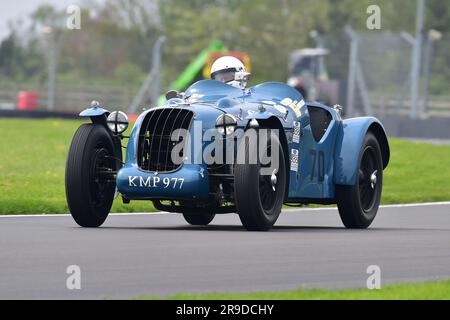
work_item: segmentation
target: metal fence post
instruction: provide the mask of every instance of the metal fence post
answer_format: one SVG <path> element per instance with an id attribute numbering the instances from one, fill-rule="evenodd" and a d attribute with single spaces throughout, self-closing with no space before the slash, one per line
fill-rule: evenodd
<path id="1" fill-rule="evenodd" d="M 58 44 L 60 36 L 61 31 L 55 27 L 47 26 L 43 28 L 43 32 L 47 37 L 48 42 L 49 46 L 48 61 L 48 88 L 47 105 L 47 109 L 51 111 L 55 110 L 56 104 L 56 87 L 57 65 L 57 56 Z"/>
<path id="2" fill-rule="evenodd" d="M 442 33 L 438 31 L 434 30 L 430 30 L 427 35 L 426 42 L 424 62 L 424 86 L 423 109 L 423 113 L 427 116 L 429 109 L 429 101 L 430 87 L 431 69 L 434 53 L 434 43 L 442 38 Z"/>
<path id="3" fill-rule="evenodd" d="M 357 65 L 358 47 L 358 40 L 356 35 L 350 26 L 346 26 L 345 31 L 351 41 L 350 46 L 349 69 L 348 74 L 347 97 L 346 101 L 347 105 L 346 108 L 348 116 L 353 116 L 355 111 L 354 111 L 356 80 Z"/>
<path id="4" fill-rule="evenodd" d="M 164 43 L 166 38 L 162 35 L 157 41 L 153 48 L 152 68 L 147 77 L 144 83 L 138 93 L 133 100 L 128 110 L 129 113 L 136 113 L 138 109 L 140 104 L 144 102 L 146 94 L 150 92 L 150 97 L 152 105 L 152 108 L 158 99 L 160 92 L 160 75 L 162 56 L 162 51 Z"/>
<path id="5" fill-rule="evenodd" d="M 411 118 L 415 119 L 418 115 L 419 98 L 420 82 L 420 66 L 422 49 L 423 37 L 424 15 L 425 4 L 425 0 L 418 0 L 417 14 L 416 29 L 416 36 L 412 60 L 412 68 L 411 91 Z"/>

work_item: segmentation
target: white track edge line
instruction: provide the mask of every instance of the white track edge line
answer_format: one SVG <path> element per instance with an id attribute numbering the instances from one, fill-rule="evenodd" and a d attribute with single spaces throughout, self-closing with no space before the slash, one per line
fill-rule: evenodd
<path id="1" fill-rule="evenodd" d="M 438 202 L 416 203 L 406 204 L 384 205 L 380 206 L 380 208 L 393 208 L 416 207 L 439 206 L 443 206 L 450 205 L 450 201 L 445 202 Z M 32 215 L 0 215 L 0 218 L 21 218 L 44 217 L 67 217 L 71 214 L 34 214 Z M 129 216 L 152 215 L 177 215 L 176 213 L 158 212 L 150 212 L 146 213 L 113 213 L 109 216 Z M 336 207 L 308 208 L 299 207 L 301 208 L 291 208 L 283 209 L 283 211 L 320 211 L 335 210 Z"/>

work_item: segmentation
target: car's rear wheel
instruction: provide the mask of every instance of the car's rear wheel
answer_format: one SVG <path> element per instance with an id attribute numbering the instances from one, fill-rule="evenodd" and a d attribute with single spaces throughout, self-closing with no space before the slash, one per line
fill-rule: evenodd
<path id="1" fill-rule="evenodd" d="M 347 228 L 360 229 L 368 228 L 372 223 L 376 216 L 379 208 L 382 191 L 383 173 L 383 165 L 380 145 L 375 136 L 369 132 L 366 136 L 361 150 L 358 165 L 358 174 L 355 186 L 336 186 L 336 192 L 339 211 L 342 221 Z"/>
<path id="2" fill-rule="evenodd" d="M 256 164 L 252 164 L 249 160 L 251 155 L 257 155 L 258 153 L 258 143 L 250 143 L 244 139 L 240 145 L 238 153 L 242 153 L 245 157 L 245 164 L 238 163 L 235 167 L 235 200 L 238 213 L 243 226 L 250 231 L 265 231 L 270 230 L 278 219 L 284 201 L 286 185 L 286 169 L 285 160 L 281 144 L 277 136 L 271 132 L 267 135 L 266 154 L 270 156 L 274 152 L 278 152 L 278 162 L 274 168 L 269 170 L 271 173 L 264 172 L 260 169 L 268 169 L 269 166 L 262 165 L 259 156 Z"/>
<path id="3" fill-rule="evenodd" d="M 106 219 L 111 209 L 114 198 L 115 190 L 116 186 L 115 181 L 116 161 L 114 155 L 114 143 L 112 138 L 104 126 L 92 124 L 84 124 L 77 130 L 72 141 L 68 155 L 66 167 L 66 195 L 68 206 L 72 216 L 78 225 L 85 227 L 98 227 L 102 225 Z"/>

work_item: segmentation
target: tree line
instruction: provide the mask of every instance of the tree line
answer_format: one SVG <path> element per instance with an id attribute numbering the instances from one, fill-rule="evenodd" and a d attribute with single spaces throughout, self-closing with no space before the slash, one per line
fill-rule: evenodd
<path id="1" fill-rule="evenodd" d="M 26 28 L 18 21 L 11 23 L 9 36 L 0 43 L 0 81 L 25 82 L 31 81 L 45 83 L 47 76 L 47 59 L 49 40 L 42 35 L 42 28 L 49 25 L 59 30 L 57 39 L 58 61 L 58 80 L 67 82 L 104 83 L 139 87 L 151 66 L 151 49 L 159 35 L 166 35 L 167 41 L 164 51 L 162 74 L 163 88 L 173 81 L 194 57 L 214 39 L 222 40 L 230 50 L 246 51 L 252 59 L 255 81 L 277 80 L 285 82 L 287 75 L 287 59 L 292 50 L 314 46 L 308 32 L 315 30 L 322 34 L 331 34 L 341 31 L 345 25 L 351 25 L 354 29 L 366 32 L 367 7 L 374 4 L 379 5 L 382 13 L 382 30 L 415 32 L 416 1 L 408 0 L 195 0 L 109 0 L 101 3 L 93 1 L 83 7 L 81 18 L 81 30 L 66 30 L 65 23 L 66 12 L 47 5 L 41 6 L 27 18 L 31 23 Z M 427 0 L 426 29 L 434 29 L 444 32 L 450 29 L 450 4 L 445 0 Z M 441 58 L 436 68 L 441 72 L 449 72 L 442 76 L 444 81 L 450 82 L 449 58 Z"/>

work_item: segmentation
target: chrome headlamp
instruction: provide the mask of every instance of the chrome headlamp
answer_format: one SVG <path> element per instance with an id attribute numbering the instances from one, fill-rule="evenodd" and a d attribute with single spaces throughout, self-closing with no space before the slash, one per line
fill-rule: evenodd
<path id="1" fill-rule="evenodd" d="M 128 128 L 129 122 L 127 115 L 123 112 L 119 111 L 115 111 L 110 114 L 107 119 L 107 125 L 110 130 L 116 135 L 122 134 Z"/>
<path id="2" fill-rule="evenodd" d="M 233 116 L 228 114 L 224 114 L 224 115 L 219 116 L 216 121 L 216 128 L 219 133 L 223 135 L 230 135 L 234 133 L 237 127 L 237 121 L 236 117 Z"/>

